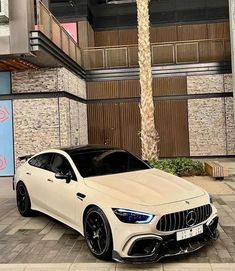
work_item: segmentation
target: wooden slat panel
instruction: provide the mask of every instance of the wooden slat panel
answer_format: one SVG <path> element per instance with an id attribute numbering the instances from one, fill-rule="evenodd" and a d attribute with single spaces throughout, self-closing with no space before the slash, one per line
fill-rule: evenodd
<path id="1" fill-rule="evenodd" d="M 111 46 L 118 45 L 119 43 L 119 37 L 117 29 L 112 31 L 99 31 L 94 33 L 95 45 L 96 47 L 105 46 Z"/>
<path id="2" fill-rule="evenodd" d="M 119 96 L 120 98 L 131 97 L 140 97 L 140 85 L 139 80 L 122 80 L 124 81 L 119 81 L 119 90 L 118 88 Z"/>
<path id="3" fill-rule="evenodd" d="M 187 107 L 187 101 L 159 101 L 155 103 L 155 116 L 156 126 L 160 136 L 160 156 L 163 157 L 186 156 L 189 156 L 189 134 L 188 130 Z"/>
<path id="4" fill-rule="evenodd" d="M 78 21 L 77 25 L 78 27 L 78 38 L 79 46 L 82 48 L 87 48 L 88 46 L 88 42 L 87 25 L 87 21 Z"/>
<path id="5" fill-rule="evenodd" d="M 215 23 L 207 24 L 208 32 L 208 39 L 224 38 L 229 39 L 230 35 L 229 24 L 228 22 L 224 22 L 220 23 Z"/>
<path id="6" fill-rule="evenodd" d="M 139 104 L 135 103 L 122 103 L 118 104 L 115 103 L 111 104 L 96 104 L 88 106 L 88 123 L 89 143 L 98 144 L 105 144 L 124 148 L 140 156 L 141 154 L 141 145 L 139 133 L 140 129 L 140 119 Z M 187 101 L 181 101 L 161 101 L 155 102 L 155 110 L 156 126 L 160 136 L 160 157 L 189 156 L 189 138 L 187 112 Z"/>
<path id="7" fill-rule="evenodd" d="M 199 58 L 198 48 L 198 44 L 196 43 L 183 43 L 181 44 L 177 44 L 176 49 L 176 57 L 177 63 L 194 63 L 198 62 Z"/>
<path id="8" fill-rule="evenodd" d="M 225 45 L 225 60 L 230 61 L 231 59 L 231 45 L 230 41 L 226 41 L 224 47 Z"/>
<path id="9" fill-rule="evenodd" d="M 103 99 L 114 98 L 118 98 L 119 82 L 120 81 L 100 81 L 98 82 L 87 82 L 87 93 L 88 99 Z"/>
<path id="10" fill-rule="evenodd" d="M 141 157 L 141 148 L 140 133 L 139 135 L 140 129 L 140 114 L 139 105 L 135 103 L 121 103 L 120 106 L 120 119 L 121 131 L 122 147 L 135 154 Z"/>
<path id="11" fill-rule="evenodd" d="M 104 122 L 103 109 L 103 105 L 101 104 L 93 104 L 87 106 L 88 126 L 88 140 L 90 144 L 104 144 Z"/>
<path id="12" fill-rule="evenodd" d="M 114 81 L 107 81 L 91 82 L 87 82 L 87 91 L 88 99 L 100 99 L 121 98 L 136 97 L 140 97 L 140 87 L 139 80 L 118 80 Z M 181 95 L 187 94 L 187 81 L 186 77 L 163 77 L 161 78 L 153 78 L 153 95 L 156 96 Z"/>
<path id="13" fill-rule="evenodd" d="M 179 41 L 192 40 L 206 39 L 208 34 L 207 33 L 207 25 L 205 24 L 196 24 L 194 25 L 184 25 L 178 26 L 177 31 L 178 29 L 178 39 Z"/>
<path id="14" fill-rule="evenodd" d="M 110 49 L 106 49 L 106 62 L 107 68 L 125 67 L 128 67 L 128 63 L 127 48 L 108 48 Z"/>
<path id="15" fill-rule="evenodd" d="M 129 67 L 135 67 L 139 65 L 138 62 L 138 47 L 136 46 L 130 46 L 132 47 L 128 47 L 128 52 L 129 60 L 128 58 Z"/>
<path id="16" fill-rule="evenodd" d="M 116 102 L 115 104 L 103 104 L 103 109 L 104 125 L 103 130 L 104 128 L 104 140 L 106 145 L 114 146 L 117 147 L 121 147 L 120 130 L 119 110 L 119 106 Z"/>
<path id="17" fill-rule="evenodd" d="M 101 99 L 118 98 L 139 97 L 140 95 L 140 87 L 139 80 L 119 80 L 115 81 L 107 81 L 91 82 L 87 82 L 87 93 L 88 99 Z"/>
<path id="18" fill-rule="evenodd" d="M 0 63 L 0 71 L 10 71 L 25 70 L 38 68 L 36 66 L 24 60 L 16 59 L 11 59 L 9 60 L 1 60 Z"/>
<path id="19" fill-rule="evenodd" d="M 200 62 L 215 61 L 223 61 L 225 58 L 225 53 L 224 42 L 220 40 L 216 40 L 218 41 L 204 41 L 199 43 L 199 50 Z"/>
<path id="20" fill-rule="evenodd" d="M 137 29 L 122 29 L 120 30 L 119 31 L 119 45 L 127 45 L 138 44 L 138 40 Z"/>
<path id="21" fill-rule="evenodd" d="M 85 68 L 85 69 L 89 70 L 90 69 L 104 69 L 105 67 L 105 57 L 104 50 L 102 49 L 93 49 L 95 50 L 90 49 L 88 50 L 84 50 L 83 53 L 83 64 Z"/>
<path id="22" fill-rule="evenodd" d="M 175 62 L 174 53 L 174 45 L 172 44 L 166 44 L 164 45 L 153 45 L 152 48 L 152 63 L 153 65 L 162 64 L 172 64 Z"/>
<path id="23" fill-rule="evenodd" d="M 153 81 L 153 95 L 155 96 L 159 96 L 178 95 L 183 95 L 187 94 L 187 78 L 185 77 L 166 77 L 164 78 L 154 78 Z"/>
<path id="24" fill-rule="evenodd" d="M 177 27 L 175 26 L 168 26 L 166 27 L 153 27 L 150 29 L 150 33 L 151 43 L 166 42 L 177 41 Z"/>

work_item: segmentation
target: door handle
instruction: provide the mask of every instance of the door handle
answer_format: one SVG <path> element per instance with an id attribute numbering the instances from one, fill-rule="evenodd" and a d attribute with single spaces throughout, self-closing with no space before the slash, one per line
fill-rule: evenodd
<path id="1" fill-rule="evenodd" d="M 53 180 L 49 179 L 46 180 L 49 182 L 53 182 Z"/>
<path id="2" fill-rule="evenodd" d="M 30 172 L 26 172 L 27 175 L 31 176 L 31 173 Z"/>
<path id="3" fill-rule="evenodd" d="M 78 192 L 76 195 L 78 199 L 82 200 L 83 202 L 83 199 L 87 196 L 83 194 Z"/>

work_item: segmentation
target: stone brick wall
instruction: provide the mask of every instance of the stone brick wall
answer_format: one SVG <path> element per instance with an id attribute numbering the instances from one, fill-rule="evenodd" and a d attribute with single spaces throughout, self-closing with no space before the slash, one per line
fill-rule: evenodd
<path id="1" fill-rule="evenodd" d="M 22 155 L 34 153 L 48 148 L 52 148 L 61 146 L 82 145 L 88 143 L 87 129 L 83 129 L 86 124 L 86 106 L 82 105 L 75 101 L 70 100 L 66 98 L 55 98 L 51 99 L 37 99 L 13 100 L 14 126 L 14 132 L 15 154 L 16 158 Z"/>
<path id="2" fill-rule="evenodd" d="M 40 92 L 49 92 L 58 91 L 58 79 L 57 75 L 58 73 L 58 69 L 56 68 L 54 69 L 46 69 L 32 70 L 22 71 L 12 72 L 12 92 L 15 93 Z"/>
<path id="3" fill-rule="evenodd" d="M 10 35 L 9 24 L 0 24 L 0 37 L 5 36 L 9 36 Z"/>
<path id="4" fill-rule="evenodd" d="M 224 75 L 208 75 L 204 76 L 188 76 L 187 79 L 187 90 L 188 94 L 196 94 L 209 93 L 213 93 L 224 92 Z"/>
<path id="5" fill-rule="evenodd" d="M 65 91 L 85 99 L 86 97 L 86 82 L 83 80 L 74 75 L 66 69 L 65 68 L 61 68 L 59 69 L 58 70 L 57 76 L 58 78 L 58 91 Z"/>
<path id="6" fill-rule="evenodd" d="M 230 74 L 226 74 L 228 75 L 224 75 L 224 86 L 225 92 L 231 92 L 233 91 L 232 80 L 232 75 Z"/>
<path id="7" fill-rule="evenodd" d="M 190 155 L 194 156 L 213 155 L 226 155 L 226 138 L 225 115 L 224 98 L 211 99 L 197 99 L 188 101 L 189 134 L 190 150 Z"/>
<path id="8" fill-rule="evenodd" d="M 227 143 L 227 154 L 230 155 L 235 155 L 235 123 L 234 118 L 233 101 L 234 101 L 233 97 L 228 97 L 230 98 L 225 98 L 226 119 L 226 125 Z"/>
<path id="9" fill-rule="evenodd" d="M 77 145 L 88 143 L 86 105 L 71 99 L 65 98 L 50 98 L 32 99 L 29 95 L 29 99 L 18 100 L 14 100 L 13 104 L 14 116 L 14 128 L 15 156 L 16 158 L 21 155 L 33 153 L 52 147 Z M 57 68 L 53 69 L 44 69 L 20 72 L 14 72 L 12 75 L 12 89 L 14 93 L 45 92 L 65 91 L 84 98 L 86 97 L 86 86 L 85 82 L 64 68 Z"/>
<path id="10" fill-rule="evenodd" d="M 38 99 L 16 100 L 13 101 L 14 130 L 14 136 L 15 156 L 16 158 L 22 155 L 34 153 L 42 150 L 47 148 L 60 146 L 59 112 L 58 103 L 58 98 L 52 99 Z"/>
<path id="11" fill-rule="evenodd" d="M 72 73 L 65 68 L 46 68 L 37 70 L 18 71 L 12 73 L 12 92 L 15 93 L 38 92 L 46 92 L 65 91 L 74 95 L 82 98 L 86 98 L 86 82 L 82 79 Z"/>
<path id="12" fill-rule="evenodd" d="M 188 100 L 188 112 L 189 130 L 190 152 L 190 156 L 217 155 L 235 155 L 235 124 L 233 114 L 233 97 L 229 98 L 219 98 L 197 99 Z M 187 78 L 188 94 L 215 93 L 232 92 L 232 78 L 231 73 L 227 75 L 214 75 L 194 76 L 190 76 Z"/>

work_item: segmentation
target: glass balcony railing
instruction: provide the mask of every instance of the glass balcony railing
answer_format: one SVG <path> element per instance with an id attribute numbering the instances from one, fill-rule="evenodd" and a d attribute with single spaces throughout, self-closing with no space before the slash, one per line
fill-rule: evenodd
<path id="1" fill-rule="evenodd" d="M 49 39 L 55 44 L 65 53 L 78 64 L 81 66 L 82 62 L 81 57 L 81 50 L 76 42 L 62 26 L 59 22 L 46 7 L 43 3 L 39 1 L 37 5 L 37 25 L 35 26 L 35 30 L 39 30 L 40 31 Z"/>
<path id="2" fill-rule="evenodd" d="M 196 63 L 211 62 L 226 61 L 231 59 L 230 39 L 214 39 L 206 40 L 180 41 L 151 44 L 152 64 L 153 66 L 157 65 L 174 64 Z M 88 70 L 95 69 L 124 68 L 138 67 L 138 45 L 129 45 L 127 46 L 120 46 L 104 47 L 88 48 L 82 51 L 83 67 Z"/>

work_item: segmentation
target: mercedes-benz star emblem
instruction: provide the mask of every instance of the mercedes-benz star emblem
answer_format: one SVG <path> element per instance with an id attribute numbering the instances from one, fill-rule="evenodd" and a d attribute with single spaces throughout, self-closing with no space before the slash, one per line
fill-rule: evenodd
<path id="1" fill-rule="evenodd" d="M 194 225 L 195 225 L 195 224 L 197 220 L 197 213 L 196 215 L 195 211 L 191 211 L 187 214 L 186 219 L 186 225 L 190 227 Z"/>

